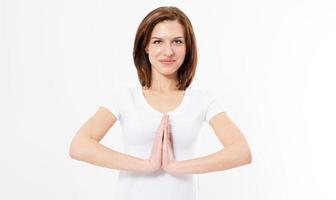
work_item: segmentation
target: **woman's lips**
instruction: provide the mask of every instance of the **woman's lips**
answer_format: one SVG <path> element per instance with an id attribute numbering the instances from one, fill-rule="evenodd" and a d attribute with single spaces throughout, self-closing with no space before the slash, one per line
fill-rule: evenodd
<path id="1" fill-rule="evenodd" d="M 175 60 L 160 60 L 161 63 L 165 65 L 169 65 L 175 62 Z"/>

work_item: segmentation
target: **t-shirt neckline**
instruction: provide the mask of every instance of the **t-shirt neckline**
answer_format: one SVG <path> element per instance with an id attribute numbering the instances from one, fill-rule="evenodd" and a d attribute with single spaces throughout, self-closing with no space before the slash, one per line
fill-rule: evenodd
<path id="1" fill-rule="evenodd" d="M 163 112 L 159 111 L 150 105 L 145 97 L 143 93 L 142 87 L 140 86 L 138 86 L 137 89 L 139 95 L 142 103 L 145 107 L 146 109 L 150 110 L 150 111 L 160 115 L 167 114 L 167 115 L 174 114 L 175 114 L 184 107 L 184 103 L 185 105 L 187 100 L 188 99 L 190 87 L 186 88 L 181 102 L 174 109 L 167 112 Z"/>

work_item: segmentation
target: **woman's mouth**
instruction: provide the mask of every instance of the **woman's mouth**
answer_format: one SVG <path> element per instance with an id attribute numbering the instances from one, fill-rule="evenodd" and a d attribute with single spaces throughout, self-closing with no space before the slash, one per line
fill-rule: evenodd
<path id="1" fill-rule="evenodd" d="M 163 60 L 159 60 L 162 64 L 166 65 L 170 65 L 176 61 L 174 60 L 165 59 Z"/>

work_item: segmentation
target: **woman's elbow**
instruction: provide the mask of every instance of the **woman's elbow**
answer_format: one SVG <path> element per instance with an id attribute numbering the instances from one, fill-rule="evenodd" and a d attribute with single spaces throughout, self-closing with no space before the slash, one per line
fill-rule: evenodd
<path id="1" fill-rule="evenodd" d="M 81 146 L 78 141 L 72 141 L 69 147 L 69 149 L 68 153 L 71 158 L 77 160 L 82 160 L 83 154 L 83 152 Z"/>
<path id="2" fill-rule="evenodd" d="M 236 151 L 237 158 L 239 161 L 239 165 L 246 165 L 251 163 L 252 161 L 252 154 L 248 144 L 244 141 L 240 143 L 237 143 L 237 153 Z"/>
<path id="3" fill-rule="evenodd" d="M 245 164 L 249 164 L 252 163 L 252 154 L 250 149 L 247 145 L 243 154 L 244 162 Z"/>

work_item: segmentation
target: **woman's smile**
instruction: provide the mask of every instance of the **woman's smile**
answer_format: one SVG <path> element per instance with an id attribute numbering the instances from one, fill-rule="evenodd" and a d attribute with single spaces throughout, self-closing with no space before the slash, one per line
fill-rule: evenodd
<path id="1" fill-rule="evenodd" d="M 163 60 L 159 60 L 162 64 L 170 66 L 168 65 L 170 65 L 174 63 L 175 61 L 176 60 L 168 59 L 161 59 Z"/>

